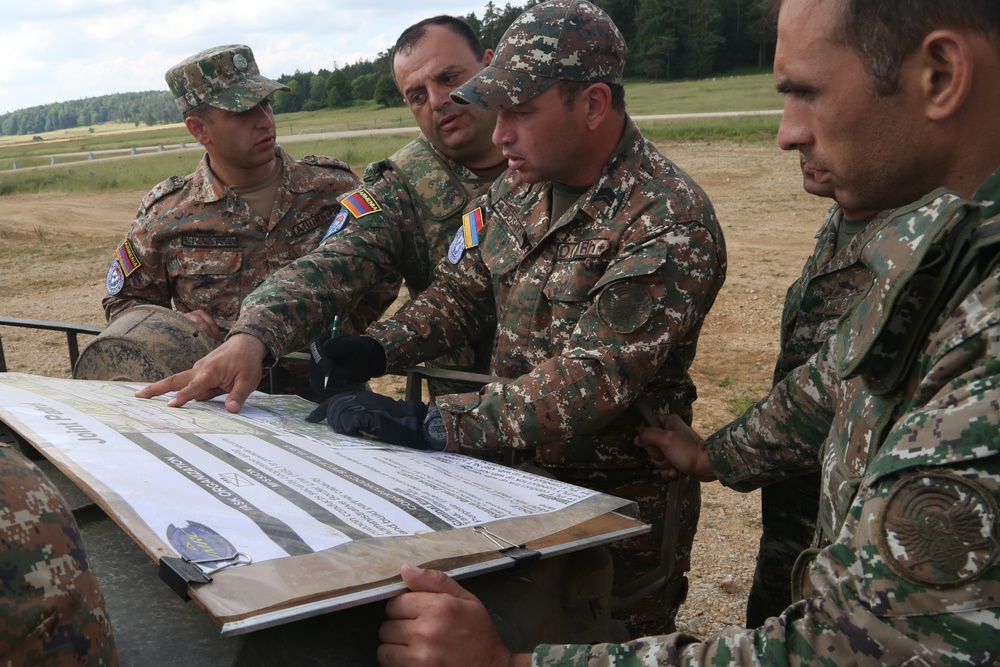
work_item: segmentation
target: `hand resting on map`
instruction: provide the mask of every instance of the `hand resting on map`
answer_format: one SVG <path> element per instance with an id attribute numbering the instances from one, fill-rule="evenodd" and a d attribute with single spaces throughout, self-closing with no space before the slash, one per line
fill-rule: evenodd
<path id="1" fill-rule="evenodd" d="M 166 404 L 172 407 L 180 407 L 192 400 L 206 400 L 228 393 L 225 406 L 229 412 L 236 413 L 241 409 L 248 396 L 257 388 L 262 376 L 262 362 L 268 351 L 263 342 L 249 334 L 234 334 L 219 347 L 195 363 L 192 369 L 176 374 L 147 386 L 135 393 L 138 398 L 150 398 L 174 391 L 178 392 Z"/>

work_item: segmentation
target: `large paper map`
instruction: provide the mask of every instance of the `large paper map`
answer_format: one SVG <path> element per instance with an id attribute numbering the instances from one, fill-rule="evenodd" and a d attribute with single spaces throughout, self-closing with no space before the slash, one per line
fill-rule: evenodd
<path id="1" fill-rule="evenodd" d="M 420 452 L 336 434 L 324 425 L 310 424 L 303 419 L 313 405 L 297 397 L 254 394 L 239 415 L 228 414 L 220 400 L 194 404 L 181 409 L 166 407 L 166 397 L 146 401 L 132 396 L 138 387 L 115 382 L 63 380 L 20 374 L 0 374 L 0 417 L 91 491 L 153 556 L 177 555 L 211 569 L 233 558 L 252 564 L 325 552 L 351 554 L 351 543 L 387 545 L 417 545 L 412 539 L 513 519 L 568 514 L 573 518 L 555 520 L 551 527 L 509 532 L 507 539 L 522 541 L 622 507 L 627 502 L 541 476 L 455 454 Z M 444 556 L 490 550 L 491 542 L 476 535 L 471 547 Z M 385 576 L 384 568 L 374 567 L 372 577 Z"/>

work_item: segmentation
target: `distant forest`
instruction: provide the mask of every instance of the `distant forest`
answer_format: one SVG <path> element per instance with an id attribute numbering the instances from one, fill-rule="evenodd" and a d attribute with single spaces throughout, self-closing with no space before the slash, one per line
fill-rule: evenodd
<path id="1" fill-rule="evenodd" d="M 597 0 L 597 4 L 610 14 L 625 37 L 630 51 L 626 74 L 657 80 L 698 79 L 743 67 L 763 68 L 771 62 L 775 39 L 772 27 L 763 15 L 762 0 Z M 113 122 L 153 125 L 180 122 L 181 117 L 167 90 L 115 94 L 32 107 L 0 115 L 0 135 L 36 135 L 43 132 Z M 402 100 L 389 71 L 388 52 L 382 52 L 373 60 L 364 59 L 341 67 L 334 61 L 331 69 L 282 75 L 277 79 L 291 88 L 291 92 L 278 91 L 272 100 L 275 113 L 346 107 L 357 101 L 373 100 L 380 106 L 401 106 Z M 530 0 L 524 5 L 498 7 L 490 0 L 479 18 L 474 12 L 464 17 L 473 27 L 487 47 L 494 48 L 503 33 L 520 13 L 537 2 Z"/>

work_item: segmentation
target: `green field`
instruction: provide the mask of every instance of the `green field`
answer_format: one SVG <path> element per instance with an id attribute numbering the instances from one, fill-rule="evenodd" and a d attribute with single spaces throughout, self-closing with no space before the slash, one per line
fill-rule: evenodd
<path id="1" fill-rule="evenodd" d="M 190 173 L 202 155 L 182 124 L 144 128 L 120 125 L 106 125 L 47 133 L 39 141 L 26 137 L 0 137 L 0 195 L 46 192 L 91 192 L 147 188 L 172 175 Z M 359 174 L 366 164 L 392 153 L 414 135 L 407 133 L 333 139 L 298 141 L 296 136 L 339 131 L 388 128 L 416 127 L 407 108 L 376 108 L 373 102 L 358 103 L 349 109 L 282 114 L 276 117 L 278 134 L 289 153 L 298 158 L 310 153 L 332 155 L 347 161 Z M 641 81 L 626 83 L 626 102 L 632 116 L 781 109 L 782 101 L 769 74 L 748 75 L 688 82 L 661 83 Z M 730 140 L 750 142 L 773 142 L 780 119 L 778 115 L 725 118 L 646 120 L 639 122 L 646 136 L 657 142 L 682 141 Z M 154 150 L 135 158 L 110 160 L 96 151 L 114 150 L 125 156 L 131 148 L 165 147 L 162 151 Z M 54 158 L 60 167 L 49 169 L 30 169 L 51 164 Z M 182 142 L 195 150 L 177 150 Z M 70 153 L 85 153 L 77 156 L 64 156 Z"/>

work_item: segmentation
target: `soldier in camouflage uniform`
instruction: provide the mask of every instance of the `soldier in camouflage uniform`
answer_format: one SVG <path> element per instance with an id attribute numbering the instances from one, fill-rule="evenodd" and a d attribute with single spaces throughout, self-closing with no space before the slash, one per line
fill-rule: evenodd
<path id="1" fill-rule="evenodd" d="M 838 319 L 857 296 L 863 293 L 870 284 L 871 275 L 860 262 L 860 253 L 876 230 L 884 214 L 873 216 L 860 212 L 847 212 L 836 203 L 828 213 L 817 235 L 817 243 L 800 276 L 788 289 L 782 313 L 780 353 L 775 366 L 773 384 L 777 385 L 787 374 L 805 363 L 833 333 Z M 769 617 L 779 614 L 791 601 L 791 571 L 797 556 L 812 543 L 819 509 L 820 480 L 818 472 L 776 481 L 761 488 L 761 508 L 763 528 L 753 581 L 747 604 L 747 627 L 758 627 Z M 814 194 L 833 196 L 812 181 L 809 173 L 804 173 L 806 189 Z"/>
<path id="2" fill-rule="evenodd" d="M 290 89 L 261 75 L 250 48 L 241 44 L 211 48 L 192 56 L 168 70 L 165 78 L 190 132 L 204 146 L 207 153 L 194 174 L 166 179 L 142 199 L 137 216 L 115 254 L 107 274 L 107 293 L 102 303 L 108 320 L 135 304 L 152 304 L 176 309 L 218 341 L 239 317 L 241 301 L 270 274 L 314 249 L 339 211 L 337 197 L 357 186 L 358 180 L 343 161 L 311 155 L 296 163 L 275 141 L 275 127 L 268 97 L 275 91 Z M 386 288 L 373 300 L 360 306 L 352 323 L 345 322 L 345 330 L 361 330 L 395 298 L 395 292 Z"/>
<path id="3" fill-rule="evenodd" d="M 686 479 L 676 505 L 667 507 L 668 485 L 649 475 L 647 455 L 631 446 L 642 419 L 633 404 L 641 400 L 655 413 L 674 412 L 689 421 L 696 390 L 688 373 L 703 321 L 726 275 L 724 239 L 711 204 L 701 188 L 645 140 L 625 112 L 621 81 L 627 47 L 612 20 L 595 5 L 577 0 L 554 0 L 526 10 L 505 33 L 492 64 L 452 94 L 455 99 L 500 111 L 493 140 L 503 146 L 511 168 L 466 215 L 433 284 L 392 319 L 369 328 L 371 338 L 334 340 L 326 348 L 347 376 L 407 367 L 498 326 L 491 373 L 512 381 L 490 383 L 478 392 L 442 396 L 429 406 L 396 403 L 371 394 L 349 394 L 332 400 L 327 419 L 340 432 L 364 431 L 394 442 L 388 423 L 360 428 L 358 421 L 395 417 L 400 427 L 415 426 L 426 411 L 429 437 L 406 438 L 396 444 L 421 444 L 489 459 L 504 451 L 516 461 L 528 459 L 558 479 L 638 501 L 643 519 L 653 525 L 653 533 L 613 547 L 619 614 L 633 632 L 667 631 L 686 592 L 686 573 L 700 502 L 699 485 Z M 661 558 L 667 516 L 681 524 L 672 577 Z M 356 401 L 341 413 L 337 401 Z"/>
<path id="4" fill-rule="evenodd" d="M 822 470 L 823 489 L 818 542 L 799 559 L 795 602 L 756 630 L 733 628 L 702 642 L 684 635 L 644 638 L 623 645 L 538 646 L 532 655 L 510 656 L 498 643 L 478 602 L 438 573 L 404 569 L 403 576 L 413 593 L 389 604 L 380 657 L 383 667 L 405 664 L 415 654 L 438 666 L 487 664 L 556 667 L 659 665 L 859 664 L 864 665 L 983 665 L 1000 663 L 1000 456 L 1000 174 L 1000 136 L 995 131 L 994 111 L 1000 96 L 1000 9 L 995 3 L 967 0 L 917 5 L 899 0 L 783 0 L 774 70 L 787 100 L 778 141 L 827 173 L 838 200 L 858 210 L 897 209 L 880 221 L 859 259 L 872 276 L 871 287 L 849 307 L 831 340 L 742 419 L 703 442 L 675 417 L 666 420 L 666 429 L 646 428 L 638 438 L 667 478 L 682 471 L 744 490 L 810 470 Z M 469 656 L 492 655 L 492 664 Z"/>
<path id="5" fill-rule="evenodd" d="M 67 503 L 43 473 L 8 443 L 0 442 L 0 637 L 0 664 L 97 667 L 118 665 L 109 619 L 97 578 L 89 568 L 77 525 Z"/>
<path id="6" fill-rule="evenodd" d="M 401 275 L 412 296 L 429 285 L 435 263 L 444 256 L 466 205 L 485 190 L 506 165 L 499 148 L 490 141 L 497 113 L 454 104 L 447 95 L 490 62 L 493 52 L 484 49 L 467 23 L 455 17 L 439 16 L 416 23 L 402 33 L 391 54 L 396 81 L 421 129 L 421 136 L 391 156 L 367 167 L 364 186 L 343 195 L 344 209 L 324 230 L 325 236 L 317 249 L 272 275 L 245 299 L 240 317 L 225 343 L 197 364 L 195 370 L 180 373 L 141 392 L 146 398 L 180 388 L 174 405 L 229 390 L 228 408 L 236 412 L 259 379 L 262 365 L 304 345 L 330 326 L 335 316 L 364 310 L 369 324 L 389 305 L 382 303 L 380 285 L 398 284 Z M 470 364 L 471 352 L 467 349 L 452 365 Z M 378 303 L 379 311 L 371 315 L 372 305 Z M 489 332 L 480 338 L 491 344 Z"/>

